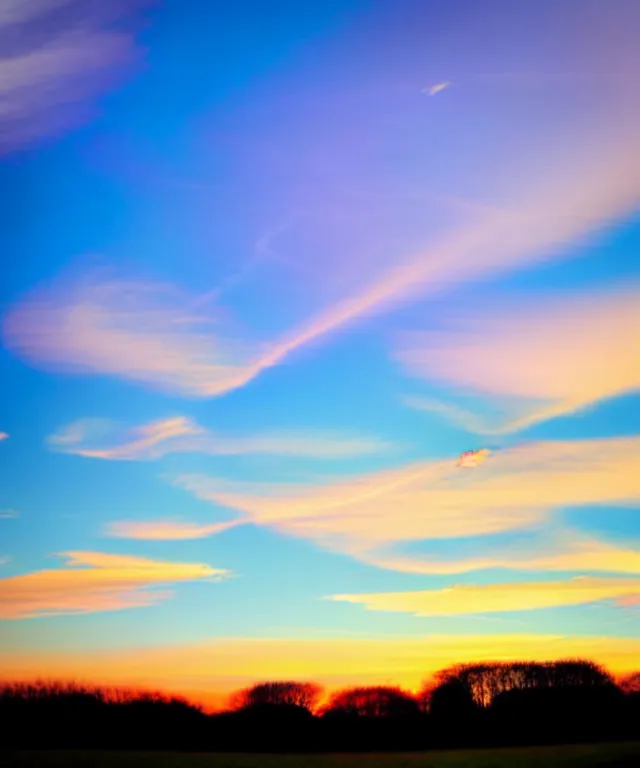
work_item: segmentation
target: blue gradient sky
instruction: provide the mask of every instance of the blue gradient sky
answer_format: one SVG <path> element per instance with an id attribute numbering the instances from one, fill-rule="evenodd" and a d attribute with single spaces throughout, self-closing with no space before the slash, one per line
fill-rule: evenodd
<path id="1" fill-rule="evenodd" d="M 287 641 L 283 660 L 300 639 L 317 642 L 322 663 L 292 668 L 265 661 L 265 674 L 303 673 L 333 685 L 331 645 L 342 638 L 404 641 L 457 636 L 469 658 L 487 653 L 478 637 L 496 636 L 488 655 L 589 653 L 622 670 L 640 649 L 640 399 L 640 129 L 638 6 L 635 2 L 305 2 L 165 2 L 77 17 L 77 4 L 41 0 L 0 20 L 0 37 L 22 41 L 9 61 L 0 174 L 3 266 L 0 299 L 3 322 L 0 470 L 0 656 L 20 674 L 83 675 L 82 659 L 103 658 L 115 682 L 141 682 L 114 655 L 148 647 L 180 649 L 170 681 L 154 666 L 143 681 L 184 690 L 220 689 L 251 678 L 267 637 Z M 192 648 L 240 637 L 256 639 L 232 677 L 178 670 Z M 429 651 L 412 666 L 354 670 L 339 681 L 378 678 L 413 685 L 442 659 Z M 488 461 L 470 470 L 456 467 L 462 450 L 489 447 Z M 431 606 L 434 593 L 474 586 L 473 598 L 454 590 L 446 616 Z M 50 20 L 50 63 L 37 59 L 45 22 Z M 383 611 L 372 596 L 394 592 Z M 213 533 L 202 527 L 228 521 L 231 527 Z"/>

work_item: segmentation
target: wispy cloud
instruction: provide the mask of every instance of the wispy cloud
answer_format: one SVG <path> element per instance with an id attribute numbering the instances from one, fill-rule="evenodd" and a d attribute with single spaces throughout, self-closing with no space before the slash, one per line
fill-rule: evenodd
<path id="1" fill-rule="evenodd" d="M 266 454 L 317 459 L 341 459 L 377 453 L 390 448 L 390 444 L 378 439 L 328 432 L 296 432 L 238 436 L 230 436 L 213 432 L 182 416 L 176 416 L 124 430 L 105 419 L 86 419 L 75 421 L 47 439 L 53 450 L 87 457 L 108 460 L 137 460 L 154 459 L 170 453 L 200 453 L 218 455 Z"/>
<path id="2" fill-rule="evenodd" d="M 0 442 L 5 440 L 9 438 L 9 434 L 5 432 L 0 432 Z"/>
<path id="3" fill-rule="evenodd" d="M 220 578 L 230 575 L 228 571 L 213 568 L 206 564 L 173 562 L 97 552 L 69 552 L 61 554 L 67 561 L 58 569 L 42 570 L 0 579 L 0 619 L 15 619 L 52 615 L 88 613 L 154 605 L 170 596 L 171 592 L 153 588 L 211 577 Z"/>
<path id="4" fill-rule="evenodd" d="M 534 527 L 549 520 L 555 510 L 570 506 L 635 502 L 640 499 L 640 438 L 545 442 L 525 444 L 497 452 L 483 465 L 470 472 L 456 466 L 456 456 L 444 461 L 424 462 L 327 485 L 295 486 L 228 482 L 201 476 L 182 476 L 176 483 L 201 498 L 242 512 L 243 517 L 287 534 L 307 538 L 331 549 L 367 560 L 393 543 L 432 539 L 468 537 Z"/>
<path id="5" fill-rule="evenodd" d="M 455 386 L 463 393 L 475 392 L 510 414 L 499 419 L 485 419 L 458 406 L 429 399 L 410 398 L 408 404 L 444 415 L 472 432 L 500 434 L 523 429 L 537 422 L 574 412 L 600 400 L 640 389 L 640 359 L 631 352 L 640 333 L 640 289 L 632 287 L 612 292 L 565 297 L 523 307 L 493 307 L 491 311 L 457 318 L 454 330 L 405 335 L 397 356 L 411 374 Z"/>
<path id="6" fill-rule="evenodd" d="M 106 88 L 113 84 L 134 59 L 134 46 L 132 35 L 115 22 L 131 16 L 131 9 L 140 2 L 126 4 L 119 0 L 104 8 L 94 4 L 88 8 L 73 0 L 7 0 L 0 10 L 0 35 L 3 39 L 3 53 L 0 62 L 0 120 L 3 129 L 0 141 L 0 152 L 9 152 L 44 136 L 60 133 L 87 117 L 89 104 Z"/>
<path id="7" fill-rule="evenodd" d="M 428 296 L 460 283 L 526 266 L 561 255 L 561 247 L 632 212 L 640 199 L 640 140 L 635 146 L 622 145 L 572 166 L 569 178 L 549 176 L 544 185 L 510 209 L 485 211 L 473 224 L 412 255 L 393 258 L 396 265 L 367 283 L 364 274 L 361 288 L 271 341 L 239 340 L 212 313 L 197 305 L 197 298 L 162 285 L 107 278 L 101 274 L 36 290 L 10 311 L 4 321 L 4 337 L 7 347 L 35 365 L 70 373 L 87 372 L 115 375 L 164 390 L 202 397 L 218 395 L 245 385 L 262 371 L 277 364 L 294 351 L 370 312 L 388 308 L 398 302 Z"/>
<path id="8" fill-rule="evenodd" d="M 519 582 L 483 585 L 459 585 L 436 590 L 426 590 L 406 592 L 363 594 L 345 594 L 330 596 L 330 600 L 359 604 L 372 611 L 386 611 L 410 613 L 418 617 L 437 616 L 450 616 L 499 612 L 527 611 L 553 607 L 582 605 L 604 601 L 613 601 L 621 605 L 629 600 L 640 598 L 640 579 L 600 578 L 577 577 L 565 581 Z"/>
<path id="9" fill-rule="evenodd" d="M 508 547 L 484 546 L 482 555 L 475 555 L 456 558 L 443 556 L 439 552 L 417 556 L 379 551 L 360 555 L 362 560 L 378 567 L 408 573 L 431 575 L 457 574 L 489 569 L 506 569 L 520 571 L 559 572 L 576 572 L 640 574 L 640 549 L 629 545 L 623 546 L 600 540 L 579 531 L 561 527 L 556 530 L 542 532 L 530 542 L 513 544 Z"/>
<path id="10" fill-rule="evenodd" d="M 453 84 L 448 81 L 444 81 L 427 87 L 423 88 L 423 92 L 429 95 L 429 96 L 433 96 L 451 86 Z"/>
<path id="11" fill-rule="evenodd" d="M 243 520 L 237 520 L 207 524 L 199 524 L 187 522 L 166 520 L 144 521 L 129 520 L 131 521 L 118 521 L 107 524 L 105 528 L 105 535 L 118 538 L 145 540 L 184 540 L 208 537 L 242 524 Z"/>
<path id="12" fill-rule="evenodd" d="M 13 509 L 0 509 L 0 519 L 13 519 L 18 517 L 19 515 L 18 511 Z"/>
<path id="13" fill-rule="evenodd" d="M 319 92 L 294 77 L 290 93 L 314 91 L 310 98 L 338 111 L 347 130 L 334 132 L 330 141 L 323 141 L 322 129 L 302 117 L 296 99 L 295 132 L 274 133 L 275 152 L 258 157 L 268 165 L 276 154 L 281 175 L 292 174 L 292 189 L 305 188 L 304 209 L 314 211 L 315 228 L 302 223 L 296 236 L 306 275 L 330 274 L 331 286 L 305 285 L 305 311 L 280 312 L 288 295 L 290 273 L 273 269 L 257 289 L 260 307 L 276 309 L 267 333 L 251 311 L 234 326 L 225 314 L 201 300 L 203 294 L 215 297 L 219 286 L 195 296 L 154 282 L 95 275 L 83 280 L 65 279 L 27 294 L 9 311 L 3 327 L 7 348 L 33 364 L 65 372 L 115 376 L 174 393 L 210 398 L 242 386 L 296 351 L 372 313 L 390 310 L 401 303 L 427 298 L 452 287 L 577 254 L 588 239 L 636 212 L 640 201 L 640 135 L 637 129 L 640 106 L 636 84 L 637 44 L 627 34 L 638 14 L 633 9 L 616 21 L 606 41 L 595 21 L 584 27 L 584 50 L 598 50 L 598 57 L 584 57 L 580 51 L 566 51 L 562 69 L 585 73 L 577 90 L 570 92 L 571 109 L 537 110 L 537 101 L 516 113 L 509 92 L 487 106 L 474 99 L 426 130 L 418 118 L 424 104 L 398 110 L 397 121 L 380 120 L 381 101 L 362 101 L 363 89 L 380 87 L 375 78 L 355 76 L 352 85 L 344 84 L 337 101 L 334 84 L 319 78 Z M 327 214 L 327 199 L 348 200 L 338 192 L 355 185 L 367 205 L 366 215 L 346 217 L 328 270 L 326 247 L 317 247 L 320 226 L 333 230 L 337 216 L 315 216 L 319 209 Z M 433 189 L 447 199 L 470 197 L 469 187 L 477 189 L 475 204 L 443 225 L 427 217 L 427 203 L 407 216 L 407 197 L 433 200 Z M 428 186 L 400 168 L 389 172 L 386 159 L 376 168 L 381 148 L 398 147 L 399 130 L 406 142 L 406 157 L 416 156 L 415 166 L 437 168 Z M 584 85 L 609 59 L 624 70 L 604 93 L 585 92 Z M 324 184 L 309 183 L 302 170 L 321 154 L 324 165 L 340 169 Z M 458 140 L 460 125 L 490 124 L 496 129 L 476 132 L 467 149 Z M 368 182 L 379 175 L 384 191 L 372 215 Z M 377 154 L 356 152 L 365 131 Z M 90 36 L 81 43 L 97 58 L 100 48 Z M 292 207 L 287 193 L 277 189 L 279 208 Z M 433 154 L 433 141 L 447 148 L 441 162 Z M 413 67 L 422 54 L 417 48 L 406 57 Z M 412 220 L 412 236 L 402 236 L 406 220 Z M 473 180 L 459 171 L 468 164 L 473 168 Z M 543 60 L 531 63 L 532 71 L 545 70 Z M 255 121 L 250 119 L 249 140 L 255 140 Z M 48 60 L 38 71 L 57 72 Z M 392 77 L 406 76 L 401 62 Z M 371 163 L 371 174 L 362 172 Z"/>

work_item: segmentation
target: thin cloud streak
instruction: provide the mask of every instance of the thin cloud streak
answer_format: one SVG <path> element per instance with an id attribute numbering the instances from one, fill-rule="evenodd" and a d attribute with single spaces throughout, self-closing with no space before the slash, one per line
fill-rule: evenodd
<path id="1" fill-rule="evenodd" d="M 617 225 L 636 212 L 640 201 L 640 103 L 636 81 L 637 43 L 629 33 L 638 19 L 637 9 L 629 6 L 615 18 L 599 13 L 580 27 L 579 46 L 564 51 L 559 61 L 546 61 L 546 32 L 534 27 L 539 59 L 527 62 L 533 74 L 559 72 L 566 87 L 567 110 L 553 103 L 539 111 L 536 99 L 515 115 L 513 98 L 508 92 L 489 106 L 472 99 L 423 131 L 420 119 L 425 104 L 397 107 L 397 121 L 380 120 L 381 101 L 361 98 L 370 87 L 383 94 L 376 76 L 358 76 L 336 96 L 336 87 L 319 76 L 317 91 L 309 98 L 308 77 L 291 79 L 284 95 L 276 92 L 274 103 L 289 102 L 285 95 L 300 93 L 292 117 L 296 130 L 274 134 L 279 173 L 292 173 L 293 188 L 309 186 L 308 170 L 322 157 L 323 173 L 299 207 L 315 212 L 329 211 L 333 228 L 336 219 L 326 200 L 341 199 L 341 189 L 354 187 L 370 201 L 370 179 L 383 178 L 378 209 L 382 223 L 378 228 L 375 210 L 348 220 L 328 270 L 326 249 L 314 247 L 323 234 L 317 229 L 305 230 L 299 245 L 310 254 L 304 270 L 310 284 L 318 274 L 331 272 L 331 289 L 309 289 L 310 314 L 282 317 L 263 339 L 255 319 L 232 327 L 214 307 L 203 308 L 202 295 L 216 298 L 217 285 L 195 297 L 164 285 L 95 275 L 83 280 L 64 279 L 28 294 L 10 310 L 3 323 L 7 348 L 33 365 L 68 373 L 89 373 L 119 377 L 152 388 L 197 397 L 214 397 L 238 388 L 302 348 L 366 316 L 464 284 L 573 255 L 604 229 Z M 424 197 L 425 185 L 410 172 L 389 171 L 385 152 L 398 145 L 399 134 L 416 157 L 416 166 L 437 169 L 426 196 L 435 190 L 447 199 L 474 196 L 480 205 L 443 225 L 422 210 L 424 223 L 403 237 L 405 213 L 433 207 L 429 201 L 414 210 L 406 199 Z M 314 115 L 305 98 L 339 112 L 345 128 L 329 140 L 305 114 Z M 280 308 L 286 300 L 289 274 L 275 269 L 264 282 L 260 305 Z M 389 77 L 406 79 L 424 57 L 419 45 L 410 44 L 404 64 L 389 58 Z M 497 130 L 477 133 L 467 149 L 446 137 L 457 136 L 460 125 L 477 123 L 495 125 Z M 359 132 L 370 131 L 370 145 L 385 151 L 357 153 L 351 134 L 355 126 Z M 431 138 L 450 152 L 442 161 L 429 151 Z M 274 197 L 288 210 L 293 205 L 285 186 Z M 477 40 L 480 58 L 493 47 L 490 39 Z M 503 61 L 507 73 L 523 65 L 518 58 Z M 250 140 L 260 111 L 249 111 Z M 460 162 L 473 166 L 473 180 L 460 171 Z M 257 154 L 269 174 L 270 154 Z M 388 249 L 366 257 L 381 243 L 389 243 Z M 562 73 L 581 72 L 579 84 Z M 597 90 L 585 88 L 590 81 L 600 84 Z"/>
<path id="2" fill-rule="evenodd" d="M 437 555 L 419 557 L 381 552 L 362 554 L 360 559 L 374 566 L 405 573 L 432 575 L 451 575 L 491 569 L 505 569 L 519 571 L 558 572 L 586 572 L 640 574 L 640 549 L 616 545 L 587 536 L 578 531 L 561 528 L 557 532 L 545 535 L 544 539 L 528 545 L 513 545 L 508 548 L 485 548 L 485 554 L 456 559 L 452 558 L 447 559 Z"/>
<path id="3" fill-rule="evenodd" d="M 342 459 L 378 453 L 390 449 L 391 445 L 379 439 L 327 432 L 296 432 L 238 436 L 231 436 L 213 432 L 182 415 L 156 421 L 126 430 L 118 430 L 117 426 L 104 419 L 79 420 L 68 425 L 57 433 L 49 437 L 47 442 L 54 451 L 106 460 L 150 460 L 174 453 L 196 453 L 216 455 L 275 455 L 317 459 Z"/>
<path id="4" fill-rule="evenodd" d="M 479 536 L 506 531 L 535 528 L 553 519 L 555 510 L 572 506 L 634 503 L 640 500 L 640 437 L 529 443 L 494 453 L 484 465 L 469 472 L 456 466 L 456 457 L 443 461 L 417 463 L 399 469 L 365 475 L 334 484 L 304 486 L 230 482 L 196 475 L 179 477 L 175 483 L 200 498 L 241 512 L 243 518 L 285 534 L 308 539 L 331 550 L 349 554 L 358 559 L 372 562 L 391 545 L 410 541 Z"/>
<path id="5" fill-rule="evenodd" d="M 19 619 L 42 616 L 89 613 L 150 606 L 171 597 L 171 592 L 155 589 L 172 584 L 214 577 L 223 578 L 230 575 L 228 571 L 199 563 L 170 562 L 126 555 L 81 551 L 61 553 L 66 562 L 58 569 L 41 570 L 0 579 L 0 619 Z"/>
<path id="6" fill-rule="evenodd" d="M 125 4 L 118 0 L 107 10 L 94 6 L 87 8 L 74 0 L 47 0 L 18 2 L 11 0 L 0 8 L 0 31 L 9 41 L 0 62 L 0 122 L 3 126 L 0 141 L 0 154 L 14 151 L 42 137 L 61 133 L 85 119 L 88 113 L 88 105 L 104 90 L 114 84 L 131 65 L 136 57 L 132 34 L 112 26 L 114 18 L 130 18 L 133 7 L 142 3 Z"/>
<path id="7" fill-rule="evenodd" d="M 435 617 L 537 610 L 548 608 L 583 605 L 605 601 L 612 601 L 620 606 L 640 597 L 640 579 L 577 577 L 566 581 L 519 582 L 483 585 L 456 585 L 437 590 L 364 594 L 346 594 L 334 595 L 326 599 L 363 605 L 367 610 L 409 613 L 419 617 Z"/>
<path id="8" fill-rule="evenodd" d="M 470 431 L 486 434 L 504 434 L 524 429 L 536 423 L 572 413 L 604 399 L 640 390 L 640 357 L 633 352 L 640 334 L 640 289 L 631 287 L 612 292 L 557 299 L 522 310 L 511 306 L 502 309 L 494 307 L 491 313 L 471 315 L 460 319 L 455 330 L 406 335 L 396 356 L 410 373 L 426 379 L 445 383 L 467 393 L 471 391 L 520 413 L 503 419 L 501 424 L 480 417 L 456 405 L 420 398 L 406 399 L 407 404 L 443 415 Z"/>
<path id="9" fill-rule="evenodd" d="M 144 540 L 169 541 L 187 540 L 206 537 L 217 534 L 229 529 L 243 524 L 242 520 L 238 520 L 208 524 L 199 524 L 187 522 L 165 520 L 147 521 L 118 521 L 107 524 L 104 535 L 117 538 Z"/>
<path id="10" fill-rule="evenodd" d="M 167 391 L 202 397 L 216 396 L 245 385 L 264 370 L 280 363 L 287 355 L 369 313 L 390 308 L 398 302 L 427 297 L 458 284 L 560 257 L 563 247 L 621 219 L 635 209 L 640 199 L 640 142 L 635 137 L 632 145 L 624 144 L 564 169 L 567 174 L 552 177 L 511 209 L 485 211 L 478 222 L 405 259 L 350 296 L 339 301 L 280 338 L 267 343 L 236 340 L 200 308 L 197 313 L 192 310 L 194 300 L 164 285 L 144 284 L 95 276 L 36 290 L 11 309 L 4 321 L 4 339 L 8 348 L 34 365 L 69 373 L 98 373 L 118 376 Z"/>
<path id="11" fill-rule="evenodd" d="M 444 81 L 423 89 L 423 92 L 428 94 L 429 96 L 433 96 L 453 85 L 448 81 Z"/>

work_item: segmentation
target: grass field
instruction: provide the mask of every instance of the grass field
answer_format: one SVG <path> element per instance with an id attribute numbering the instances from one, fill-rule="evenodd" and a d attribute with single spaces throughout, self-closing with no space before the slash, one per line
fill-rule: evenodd
<path id="1" fill-rule="evenodd" d="M 0 754 L 0 762 L 4 768 L 123 768 L 513 768 L 591 768 L 609 766 L 634 768 L 640 765 L 640 742 L 633 743 L 582 745 L 485 750 L 448 751 L 421 753 L 302 755 L 195 754 L 173 753 L 63 751 L 41 752 L 22 751 L 8 754 Z"/>

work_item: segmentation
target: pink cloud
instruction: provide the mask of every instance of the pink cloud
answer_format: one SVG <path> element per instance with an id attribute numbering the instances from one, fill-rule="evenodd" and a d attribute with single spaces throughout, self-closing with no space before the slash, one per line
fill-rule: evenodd
<path id="1" fill-rule="evenodd" d="M 491 311 L 470 313 L 458 319 L 451 330 L 405 335 L 396 354 L 408 372 L 425 379 L 444 383 L 464 394 L 473 393 L 483 396 L 508 414 L 499 420 L 483 418 L 453 404 L 418 398 L 409 398 L 408 403 L 422 409 L 441 414 L 471 431 L 489 434 L 516 431 L 538 422 L 577 411 L 600 400 L 640 389 L 640 359 L 631 353 L 640 332 L 640 289 L 629 287 L 621 290 L 531 302 L 523 307 L 493 305 Z"/>

